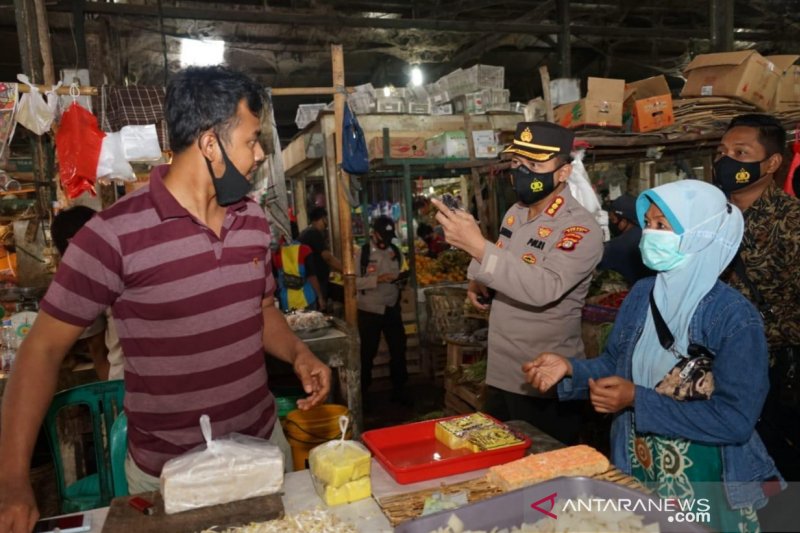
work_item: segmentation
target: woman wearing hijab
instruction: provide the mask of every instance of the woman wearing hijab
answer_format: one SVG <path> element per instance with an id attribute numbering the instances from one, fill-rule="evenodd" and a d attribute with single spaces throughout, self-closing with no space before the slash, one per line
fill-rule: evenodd
<path id="1" fill-rule="evenodd" d="M 637 200 L 637 215 L 644 230 L 640 245 L 644 264 L 658 273 L 637 283 L 621 307 L 604 352 L 594 360 L 577 360 L 546 352 L 523 366 L 527 381 L 542 392 L 556 385 L 560 400 L 589 399 L 597 412 L 614 414 L 611 437 L 613 463 L 621 470 L 655 486 L 659 496 L 682 499 L 708 498 L 712 522 L 706 526 L 722 531 L 749 531 L 759 529 L 755 509 L 764 506 L 771 491 L 785 486 L 754 428 L 768 389 L 767 346 L 759 313 L 742 295 L 717 279 L 736 254 L 743 232 L 743 217 L 718 188 L 697 180 L 685 180 L 660 186 L 642 193 Z"/>

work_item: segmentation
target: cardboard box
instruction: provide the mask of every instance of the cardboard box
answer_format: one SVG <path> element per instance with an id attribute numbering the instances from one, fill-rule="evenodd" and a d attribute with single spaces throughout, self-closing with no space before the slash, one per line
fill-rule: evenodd
<path id="1" fill-rule="evenodd" d="M 408 102 L 407 106 L 408 108 L 408 114 L 426 115 L 430 114 L 431 107 L 429 102 Z"/>
<path id="2" fill-rule="evenodd" d="M 626 85 L 626 96 L 624 108 L 625 117 L 632 115 L 633 120 L 632 131 L 637 132 L 646 132 L 660 129 L 674 124 L 673 105 L 669 87 L 664 76 L 660 75 L 631 83 Z"/>
<path id="3" fill-rule="evenodd" d="M 565 127 L 574 128 L 590 125 L 604 127 L 622 127 L 623 105 L 625 94 L 625 80 L 589 77 L 587 96 L 579 101 L 558 106 L 554 111 L 555 115 L 555 121 Z"/>
<path id="4" fill-rule="evenodd" d="M 390 137 L 390 158 L 423 158 L 427 157 L 425 148 L 426 144 L 425 138 L 417 137 Z M 368 151 L 371 159 L 382 159 L 384 156 L 382 136 L 376 136 L 371 139 L 368 144 Z"/>
<path id="5" fill-rule="evenodd" d="M 478 130 L 472 132 L 473 141 L 476 158 L 497 158 L 499 150 L 497 135 L 494 130 Z"/>
<path id="6" fill-rule="evenodd" d="M 434 105 L 431 106 L 431 110 L 430 114 L 438 116 L 445 115 L 453 115 L 453 106 L 451 102 L 446 104 Z"/>
<path id="7" fill-rule="evenodd" d="M 800 107 L 800 66 L 794 64 L 800 57 L 797 55 L 776 55 L 765 58 L 774 64 L 780 76 L 773 105 L 773 111 L 782 112 L 794 110 Z"/>
<path id="8" fill-rule="evenodd" d="M 754 50 L 697 55 L 684 70 L 687 80 L 681 93 L 683 97 L 720 96 L 737 98 L 752 104 L 764 111 L 772 109 L 780 74 L 773 63 Z"/>
<path id="9" fill-rule="evenodd" d="M 468 158 L 468 147 L 465 133 L 462 131 L 448 131 L 435 136 L 426 141 L 426 150 L 429 158 Z"/>

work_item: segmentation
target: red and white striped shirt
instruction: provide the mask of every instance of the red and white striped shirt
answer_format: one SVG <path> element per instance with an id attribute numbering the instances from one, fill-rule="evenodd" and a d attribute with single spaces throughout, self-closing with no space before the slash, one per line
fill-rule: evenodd
<path id="1" fill-rule="evenodd" d="M 93 218 L 73 239 L 40 308 L 62 321 L 85 328 L 110 305 L 125 357 L 125 408 L 128 418 L 129 452 L 142 471 L 157 477 L 166 461 L 204 442 L 199 425 L 200 414 L 209 414 L 215 436 L 235 432 L 266 438 L 271 435 L 276 415 L 273 395 L 269 392 L 262 342 L 262 298 L 275 292 L 271 262 L 269 225 L 261 208 L 250 199 L 228 206 L 220 237 L 185 210 L 165 187 L 158 168 L 152 173 L 149 185 L 125 197 Z"/>

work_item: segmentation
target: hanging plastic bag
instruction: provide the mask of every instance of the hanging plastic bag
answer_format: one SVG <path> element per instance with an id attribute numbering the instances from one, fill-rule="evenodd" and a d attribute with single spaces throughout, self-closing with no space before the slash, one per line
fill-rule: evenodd
<path id="1" fill-rule="evenodd" d="M 110 179 L 117 179 L 125 181 L 136 181 L 136 177 L 131 166 L 125 158 L 120 132 L 114 132 L 106 134 L 102 141 L 102 146 L 98 161 L 97 174 L 97 178 Z"/>
<path id="2" fill-rule="evenodd" d="M 370 452 L 360 443 L 345 439 L 349 422 L 348 417 L 343 415 L 339 419 L 341 439 L 330 441 L 313 448 L 309 454 L 309 464 L 313 483 L 318 494 L 329 506 L 353 502 L 371 496 L 370 472 L 371 458 Z"/>
<path id="3" fill-rule="evenodd" d="M 120 131 L 120 136 L 125 158 L 128 161 L 154 161 L 160 159 L 162 154 L 158 139 L 155 123 L 150 125 L 130 125 L 122 127 Z"/>
<path id="4" fill-rule="evenodd" d="M 31 84 L 28 77 L 23 74 L 18 74 L 17 79 L 29 87 L 29 92 L 23 93 L 18 103 L 17 114 L 17 122 L 29 130 L 37 135 L 42 135 L 50 130 L 51 125 L 55 117 L 55 112 L 48 104 L 39 90 L 37 86 Z"/>
<path id="5" fill-rule="evenodd" d="M 364 133 L 351 109 L 346 103 L 344 107 L 342 148 L 342 169 L 348 173 L 353 174 L 365 174 L 369 172 L 369 156 Z"/>
<path id="6" fill-rule="evenodd" d="M 797 191 L 794 186 L 795 178 L 796 173 L 800 167 L 800 124 L 795 131 L 795 139 L 793 145 L 793 157 L 784 184 L 784 191 L 792 196 L 797 196 Z"/>
<path id="7" fill-rule="evenodd" d="M 600 202 L 593 188 L 583 161 L 585 150 L 578 150 L 573 153 L 572 171 L 567 181 L 572 195 L 582 206 L 594 216 L 603 233 L 604 240 L 608 240 L 610 236 L 608 225 L 608 213 L 602 209 Z"/>
<path id="8" fill-rule="evenodd" d="M 205 414 L 200 417 L 201 430 L 206 443 L 178 457 L 171 459 L 165 463 L 160 478 L 160 486 L 166 513 L 169 514 L 276 493 L 283 486 L 284 458 L 280 449 L 266 440 L 235 433 L 213 440 L 210 419 Z"/>
<path id="9" fill-rule="evenodd" d="M 105 136 L 98 126 L 96 117 L 90 112 L 79 105 L 73 102 L 63 115 L 56 137 L 56 149 L 60 170 L 60 178 L 63 186 L 69 198 L 75 198 L 86 192 L 96 195 L 94 185 L 96 180 L 98 163 L 102 145 L 102 141 Z"/>

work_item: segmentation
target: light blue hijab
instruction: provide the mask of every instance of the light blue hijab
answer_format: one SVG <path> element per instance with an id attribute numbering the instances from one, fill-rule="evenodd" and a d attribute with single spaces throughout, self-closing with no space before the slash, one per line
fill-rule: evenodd
<path id="1" fill-rule="evenodd" d="M 716 187 L 700 180 L 682 180 L 647 190 L 638 197 L 636 206 L 639 223 L 644 228 L 644 215 L 652 203 L 659 207 L 676 233 L 681 237 L 679 249 L 687 258 L 673 270 L 657 273 L 654 289 L 654 301 L 675 339 L 674 350 L 683 355 L 687 355 L 689 323 L 699 303 L 712 288 L 720 275 L 736 255 L 744 230 L 744 220 L 738 208 L 728 203 L 726 196 Z M 676 354 L 661 347 L 649 307 L 643 332 L 634 349 L 632 365 L 632 376 L 635 384 L 653 389 L 678 361 Z"/>

